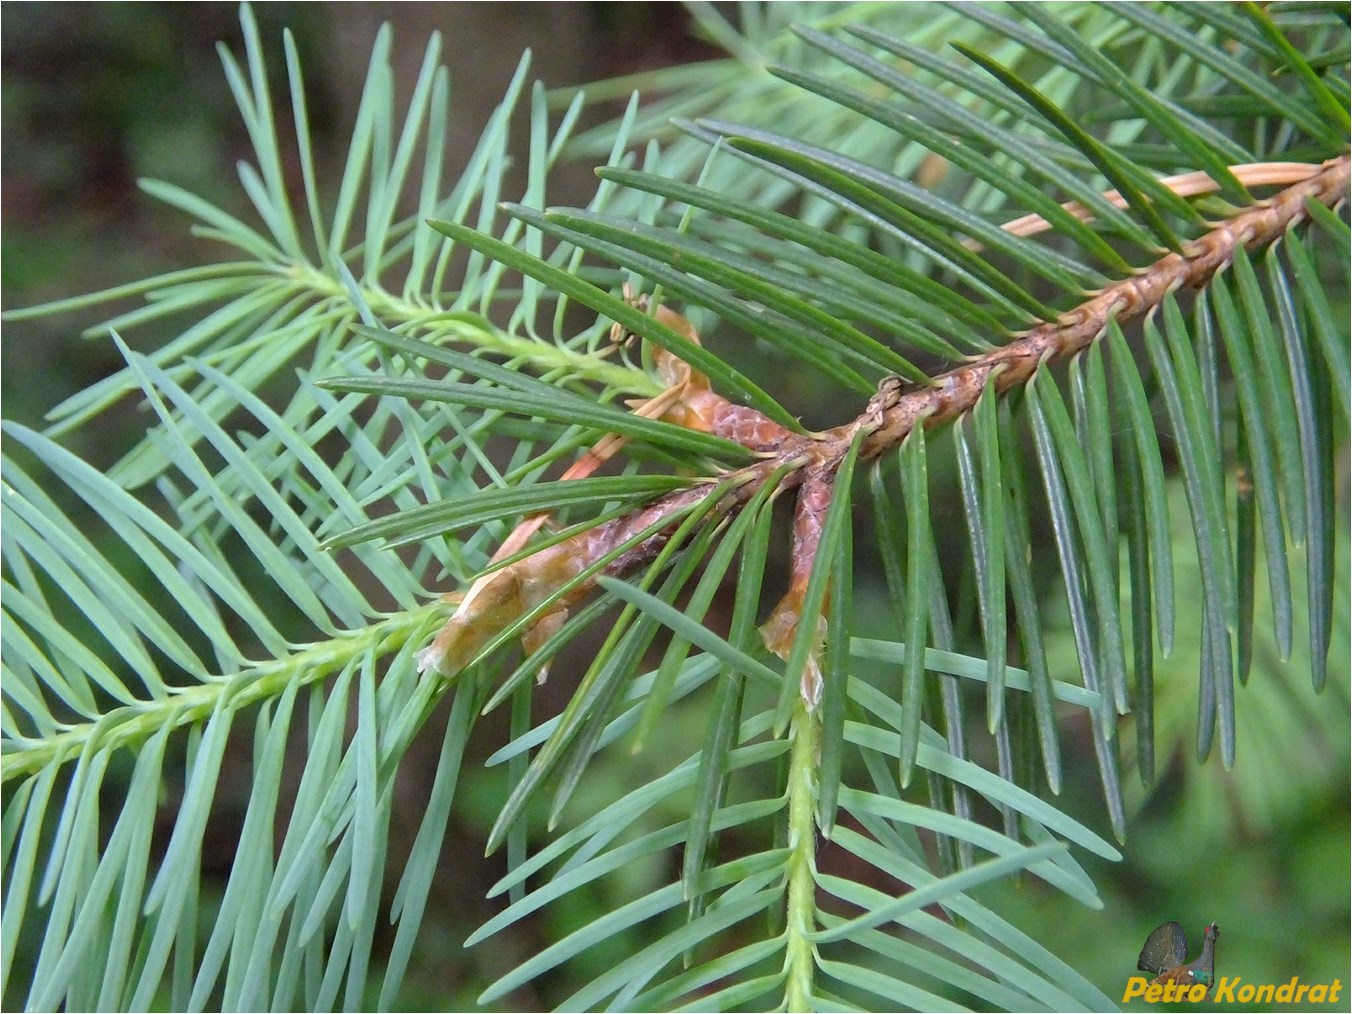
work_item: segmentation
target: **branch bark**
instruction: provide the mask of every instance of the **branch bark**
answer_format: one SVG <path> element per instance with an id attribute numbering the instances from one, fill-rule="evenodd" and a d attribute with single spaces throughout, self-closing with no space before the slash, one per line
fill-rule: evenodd
<path id="1" fill-rule="evenodd" d="M 1348 197 L 1350 157 L 1346 153 L 1274 197 L 1243 211 L 1187 246 L 1183 254 L 1170 252 L 1134 276 L 1102 289 L 1080 305 L 999 348 L 935 377 L 929 385 L 909 389 L 901 377 L 887 377 L 859 417 L 817 435 L 793 433 L 749 407 L 731 402 L 709 389 L 708 380 L 684 364 L 656 359 L 664 379 L 686 392 L 662 416 L 669 421 L 734 440 L 763 455 L 760 460 L 732 475 L 742 480 L 730 489 L 724 480 L 679 491 L 523 560 L 499 574 L 495 607 L 475 617 L 474 610 L 459 610 L 424 657 L 426 664 L 452 676 L 492 634 L 521 615 L 519 608 L 541 601 L 560 574 L 572 575 L 628 539 L 712 494 L 729 498 L 723 509 L 737 511 L 778 471 L 782 488 L 805 487 L 799 497 L 790 588 L 761 630 L 768 647 L 783 658 L 792 643 L 806 577 L 811 572 L 817 541 L 813 534 L 820 503 L 830 501 L 830 483 L 856 436 L 862 434 L 860 458 L 873 459 L 899 446 L 917 424 L 933 429 L 974 409 L 983 392 L 993 386 L 998 394 L 1028 382 L 1043 365 L 1075 356 L 1104 334 L 1111 320 L 1125 325 L 1156 310 L 1168 294 L 1186 286 L 1199 287 L 1230 264 L 1238 247 L 1262 249 L 1309 215 L 1307 201 L 1334 207 Z M 614 559 L 603 572 L 619 578 L 652 561 L 677 529 L 674 521 Z M 820 674 L 802 674 L 802 696 L 810 709 L 820 696 Z M 660 306 L 658 315 L 697 341 L 684 319 Z M 592 590 L 594 580 L 573 587 L 560 609 L 575 603 Z M 529 584 L 532 592 L 516 602 L 517 589 Z"/>

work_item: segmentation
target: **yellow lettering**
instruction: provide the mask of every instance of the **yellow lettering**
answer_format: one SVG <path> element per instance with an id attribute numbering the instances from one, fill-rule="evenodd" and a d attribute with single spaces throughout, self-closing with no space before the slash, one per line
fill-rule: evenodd
<path id="1" fill-rule="evenodd" d="M 1337 1004 L 1344 990 L 1341 978 L 1327 983 L 1301 983 L 1299 975 L 1280 985 L 1273 983 L 1245 983 L 1240 976 L 1221 976 L 1216 980 L 1209 993 L 1211 1001 L 1217 1005 L 1238 1003 L 1245 1004 Z M 1203 982 L 1181 983 L 1168 982 L 1158 985 L 1146 985 L 1146 980 L 1140 977 L 1130 977 L 1122 1001 L 1141 998 L 1150 1003 L 1202 1003 L 1208 996 L 1208 987 Z"/>
<path id="2" fill-rule="evenodd" d="M 1141 996 L 1145 993 L 1148 982 L 1148 980 L 1141 976 L 1130 976 L 1127 981 L 1122 1000 L 1124 1004 L 1135 997 Z"/>
<path id="3" fill-rule="evenodd" d="M 1159 1003 L 1164 994 L 1166 988 L 1161 984 L 1152 983 L 1147 988 L 1144 995 L 1145 1001 L 1149 1003 Z"/>

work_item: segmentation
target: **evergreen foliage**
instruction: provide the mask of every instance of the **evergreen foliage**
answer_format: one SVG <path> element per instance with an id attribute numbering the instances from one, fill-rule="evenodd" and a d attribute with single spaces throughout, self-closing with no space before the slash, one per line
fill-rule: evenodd
<path id="1" fill-rule="evenodd" d="M 289 96 L 270 94 L 262 40 L 244 7 L 245 64 L 221 54 L 255 151 L 239 177 L 257 218 L 246 222 L 166 183 L 143 184 L 230 252 L 216 262 L 7 316 L 10 322 L 141 294 L 146 302 L 96 329 L 125 356 L 125 369 L 54 408 L 45 431 L 4 424 L 3 994 L 36 1009 L 325 1009 L 399 1006 L 477 718 L 508 708 L 512 736 L 488 760 L 507 774 L 486 848 L 506 851 L 502 909 L 468 940 L 476 946 L 539 912 L 581 904 L 599 880 L 667 861 L 664 876 L 543 944 L 483 990 L 486 1006 L 596 949 L 614 958 L 558 1005 L 570 1009 L 1113 1009 L 1115 1000 L 979 898 L 982 885 L 1026 875 L 1092 908 L 1101 904 L 1085 860 L 1118 858 L 1128 819 L 1123 763 L 1148 786 L 1182 734 L 1228 768 L 1245 745 L 1234 719 L 1266 624 L 1279 654 L 1308 660 L 1307 707 L 1345 719 L 1345 617 L 1335 598 L 1348 392 L 1347 19 L 1324 5 L 747 5 L 740 30 L 700 10 L 729 59 L 664 74 L 665 98 L 575 137 L 584 95 L 550 98 L 522 65 L 459 179 L 442 178 L 451 79 L 433 38 L 403 117 L 396 114 L 387 30 L 377 38 L 344 172 L 331 194 L 316 176 L 296 45 L 283 39 Z M 673 356 L 774 437 L 758 443 L 632 412 L 626 401 L 659 397 Z M 489 565 L 547 583 L 521 610 L 468 608 L 474 647 L 444 676 L 421 654 L 456 607 L 432 595 L 472 586 Z M 438 706 L 450 709 L 431 791 L 402 867 L 388 857 L 395 779 Z M 203 884 L 204 838 L 231 750 L 251 754 L 247 806 L 224 888 Z M 144 437 L 105 474 L 64 448 L 61 439 L 131 396 L 152 413 Z M 1156 664 L 1199 625 L 1193 730 L 1157 720 Z M 532 714 L 536 673 L 589 628 L 600 638 L 561 715 Z M 549 168 L 568 154 L 605 161 L 587 208 L 550 207 Z M 1093 750 L 1103 797 L 1092 819 L 1057 806 L 1068 754 Z M 609 475 L 560 479 L 563 469 L 609 432 L 629 439 Z M 632 753 L 644 758 L 629 789 L 598 799 L 587 774 Z M 163 317 L 182 322 L 177 338 L 149 354 L 131 351 L 121 335 Z M 663 714 L 678 705 L 702 716 L 703 741 L 679 747 L 662 734 Z M 547 510 L 556 522 L 505 561 L 493 555 L 521 519 Z M 801 377 L 835 413 L 822 433 L 802 426 Z M 789 595 L 770 612 L 774 548 L 793 543 Z M 1047 614 L 1067 613 L 1075 662 L 1047 653 Z M 533 552 L 589 546 L 556 581 Z M 528 161 L 525 193 L 503 192 L 511 155 Z M 664 302 L 690 315 L 704 343 L 653 309 Z M 529 151 L 507 151 L 512 118 L 529 121 Z M 817 862 L 827 844 L 850 855 L 849 876 Z M 616 351 L 612 322 L 643 341 Z M 796 505 L 792 536 L 775 503 Z M 1062 734 L 1087 723 L 1091 747 Z"/>

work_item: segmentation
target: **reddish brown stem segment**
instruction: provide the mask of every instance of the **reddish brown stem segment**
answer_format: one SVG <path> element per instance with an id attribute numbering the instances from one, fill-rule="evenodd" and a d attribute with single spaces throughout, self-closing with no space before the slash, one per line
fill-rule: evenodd
<path id="1" fill-rule="evenodd" d="M 1229 220 L 1191 244 L 1183 254 L 1170 253 L 1132 277 L 1105 288 L 1079 306 L 1002 347 L 936 377 L 932 385 L 908 391 L 898 377 L 887 377 L 861 416 L 822 434 L 795 434 L 752 409 L 731 402 L 712 391 L 707 378 L 664 350 L 654 351 L 655 366 L 670 388 L 650 405 L 668 421 L 728 438 L 765 455 L 741 471 L 746 480 L 723 493 L 730 509 L 740 508 L 776 471 L 785 469 L 782 488 L 802 487 L 797 504 L 790 589 L 760 629 L 768 647 L 785 659 L 791 649 L 836 471 L 857 434 L 864 433 L 860 458 L 871 459 L 899 446 L 914 426 L 936 427 L 971 411 L 988 386 L 1000 393 L 1029 381 L 1041 365 L 1074 356 L 1104 334 L 1110 322 L 1129 323 L 1157 309 L 1169 293 L 1186 286 L 1199 287 L 1231 262 L 1237 248 L 1263 248 L 1307 216 L 1307 200 L 1331 207 L 1347 199 L 1349 180 L 1349 155 L 1328 161 L 1317 173 Z M 605 571 L 614 575 L 628 573 L 651 561 L 676 529 L 676 518 L 690 505 L 716 492 L 714 482 L 665 496 L 626 517 L 613 520 L 524 559 L 478 583 L 430 647 L 420 654 L 420 665 L 451 676 L 471 660 L 491 638 L 547 599 L 563 584 L 616 547 L 669 516 L 673 522 L 617 558 Z M 821 676 L 817 661 L 824 627 L 818 616 L 819 635 L 802 678 L 802 695 L 811 708 L 820 697 Z M 554 604 L 542 620 L 552 631 L 571 606 L 592 591 L 591 580 L 581 583 Z M 684 318 L 661 306 L 655 316 L 695 341 L 699 338 Z"/>

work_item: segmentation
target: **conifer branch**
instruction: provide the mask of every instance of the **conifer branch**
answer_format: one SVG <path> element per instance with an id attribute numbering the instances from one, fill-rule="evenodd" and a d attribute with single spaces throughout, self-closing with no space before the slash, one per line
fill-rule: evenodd
<path id="1" fill-rule="evenodd" d="M 547 600 L 554 589 L 641 532 L 653 533 L 614 557 L 599 573 L 620 577 L 655 559 L 677 528 L 678 517 L 709 494 L 729 499 L 719 510 L 739 510 L 777 471 L 786 473 L 779 483 L 785 490 L 801 486 L 796 522 L 791 587 L 761 630 L 769 649 L 786 659 L 795 635 L 803 591 L 814 561 L 817 541 L 814 535 L 836 471 L 855 438 L 862 435 L 860 457 L 867 461 L 899 446 L 915 426 L 938 427 L 972 410 L 988 386 L 1002 393 L 1029 381 L 1043 364 L 1073 357 L 1105 333 L 1111 320 L 1120 324 L 1140 319 L 1159 307 L 1167 295 L 1184 286 L 1199 287 L 1229 264 L 1238 248 L 1263 248 L 1308 215 L 1307 200 L 1333 206 L 1347 199 L 1349 180 L 1349 155 L 1328 161 L 1317 173 L 1225 222 L 1178 253 L 1171 252 L 1135 276 L 1102 289 L 1084 303 L 1010 343 L 935 378 L 930 385 L 908 390 L 900 376 L 887 377 L 858 418 L 822 433 L 797 435 L 751 408 L 732 403 L 709 389 L 707 379 L 683 364 L 658 360 L 670 384 L 681 392 L 661 418 L 736 441 L 761 454 L 761 460 L 734 473 L 735 486 L 722 480 L 671 493 L 628 516 L 615 519 L 524 559 L 494 576 L 492 606 L 482 611 L 461 607 L 423 658 L 423 666 L 453 676 L 492 635 Z M 547 606 L 541 621 L 584 598 L 594 588 L 594 576 L 573 584 L 557 605 Z M 821 697 L 814 653 L 803 676 L 803 697 L 811 709 Z M 698 340 L 686 321 L 663 307 L 658 311 L 666 322 Z"/>
<path id="2" fill-rule="evenodd" d="M 0 781 L 7 782 L 34 774 L 55 762 L 65 762 L 96 751 L 110 751 L 136 747 L 166 727 L 176 728 L 204 721 L 227 700 L 237 710 L 252 703 L 276 699 L 285 687 L 295 682 L 306 686 L 323 680 L 369 654 L 383 655 L 397 651 L 427 627 L 436 607 L 429 605 L 393 616 L 357 630 L 347 631 L 330 639 L 299 647 L 294 653 L 211 678 L 162 698 L 117 708 L 92 721 L 69 723 L 57 734 L 30 741 L 15 738 L 16 746 L 5 751 Z"/>
<path id="3" fill-rule="evenodd" d="M 1141 318 L 1160 306 L 1167 295 L 1182 287 L 1199 287 L 1230 264 L 1239 246 L 1250 250 L 1265 247 L 1306 216 L 1306 200 L 1312 200 L 1331 207 L 1347 199 L 1349 180 L 1349 154 L 1327 162 L 1318 174 L 1243 212 L 1192 243 L 1185 254 L 1169 253 L 1135 276 L 1105 288 L 1084 303 L 1013 342 L 936 378 L 934 386 L 903 394 L 895 382 L 883 408 L 883 422 L 866 440 L 860 456 L 870 459 L 899 444 L 922 419 L 929 428 L 945 423 L 971 410 L 986 387 L 992 383 L 1000 393 L 1027 382 L 1041 364 L 1069 358 L 1103 335 L 1112 319 L 1122 325 Z"/>

